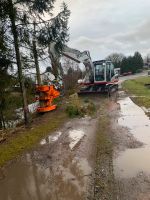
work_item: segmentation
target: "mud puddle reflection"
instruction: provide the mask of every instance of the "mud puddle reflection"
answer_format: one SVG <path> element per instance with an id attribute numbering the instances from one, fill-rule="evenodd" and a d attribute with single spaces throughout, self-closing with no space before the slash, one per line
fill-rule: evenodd
<path id="1" fill-rule="evenodd" d="M 121 112 L 121 116 L 118 120 L 118 124 L 129 129 L 129 132 L 139 141 L 143 143 L 143 146 L 138 148 L 132 149 L 128 149 L 120 153 L 120 154 L 114 161 L 114 169 L 115 175 L 116 177 L 129 178 L 135 177 L 138 174 L 142 172 L 150 174 L 150 121 L 149 119 L 142 109 L 132 102 L 132 100 L 128 97 L 127 97 L 117 102 L 120 104 Z"/>
<path id="2" fill-rule="evenodd" d="M 29 153 L 26 156 L 26 161 L 22 162 L 16 164 L 6 172 L 6 179 L 1 181 L 0 194 L 0 200 L 28 200 L 26 199 L 35 200 L 47 200 L 52 199 L 50 200 L 61 199 L 65 200 L 74 199 L 84 199 L 84 193 L 86 189 L 85 186 L 85 178 L 90 175 L 91 169 L 86 159 L 80 163 L 77 158 L 71 163 L 70 167 L 66 168 L 61 165 L 55 168 L 57 169 L 50 168 L 45 168 L 40 165 L 32 164 L 32 160 Z M 28 163 L 30 159 L 30 164 Z"/>
<path id="3" fill-rule="evenodd" d="M 56 133 L 51 136 L 51 135 L 47 137 L 46 138 L 41 140 L 40 144 L 43 145 L 52 143 L 58 140 L 62 133 L 63 132 L 56 132 Z"/>
<path id="4" fill-rule="evenodd" d="M 71 143 L 69 144 L 71 151 L 73 149 L 84 136 L 85 135 L 84 131 L 80 130 L 73 130 L 69 131 L 69 136 L 71 140 Z"/>
<path id="5" fill-rule="evenodd" d="M 92 161 L 91 157 L 94 157 L 91 148 L 93 148 L 93 142 L 96 126 L 96 119 L 86 117 L 79 119 L 74 119 L 68 122 L 58 131 L 44 139 L 40 143 L 39 148 L 31 152 L 26 154 L 16 162 L 7 167 L 4 171 L 4 178 L 0 180 L 0 200 L 28 200 L 26 199 L 35 200 L 82 200 L 86 199 L 86 194 L 88 190 L 88 183 L 90 179 L 92 172 Z"/>

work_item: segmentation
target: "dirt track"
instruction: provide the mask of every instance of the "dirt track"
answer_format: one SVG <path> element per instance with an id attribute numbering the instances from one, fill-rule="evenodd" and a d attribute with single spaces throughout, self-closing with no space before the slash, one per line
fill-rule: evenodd
<path id="1" fill-rule="evenodd" d="M 149 145 L 145 143 L 150 140 L 149 136 L 140 134 L 141 130 L 145 131 L 149 131 L 150 125 L 148 120 L 139 126 L 139 121 L 146 117 L 143 111 L 136 107 L 137 111 L 134 110 L 134 105 L 121 91 L 117 103 L 115 98 L 110 99 L 98 97 L 90 97 L 97 106 L 97 113 L 93 117 L 87 116 L 83 118 L 70 119 L 63 127 L 41 141 L 38 148 L 23 155 L 23 156 L 6 167 L 0 173 L 0 200 L 24 200 L 28 199 L 33 200 L 83 200 L 87 199 L 94 200 L 150 200 L 150 178 L 149 174 L 150 170 Z M 108 126 L 104 118 L 106 117 L 109 121 Z M 129 110 L 131 111 L 131 115 L 124 112 Z M 137 125 L 138 126 L 139 134 L 135 130 Z M 136 115 L 140 119 L 133 120 Z M 146 155 L 144 158 L 138 157 Z M 98 133 L 100 141 L 98 142 Z M 138 159 L 141 158 L 142 162 Z M 138 165 L 143 162 L 144 164 Z"/>
<path id="2" fill-rule="evenodd" d="M 27 153 L 20 158 L 9 166 L 3 169 L 1 173 L 0 190 L 0 200 L 9 200 L 10 198 L 13 200 L 24 200 L 29 199 L 38 200 L 36 199 L 43 200 L 51 199 L 53 200 L 62 199 L 66 200 L 85 199 L 92 193 L 93 189 L 89 183 L 92 178 L 92 174 L 94 170 L 95 156 L 95 152 L 96 148 L 95 143 L 95 138 L 98 116 L 96 115 L 92 117 L 86 116 L 83 118 L 70 119 L 63 127 L 41 141 L 38 148 L 32 151 Z M 99 98 L 94 102 L 99 106 Z"/>

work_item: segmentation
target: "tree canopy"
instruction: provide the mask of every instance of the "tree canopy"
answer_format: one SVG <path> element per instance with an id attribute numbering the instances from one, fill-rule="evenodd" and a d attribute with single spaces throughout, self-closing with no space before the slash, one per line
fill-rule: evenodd
<path id="1" fill-rule="evenodd" d="M 129 56 L 127 57 L 125 56 L 121 53 L 113 53 L 109 55 L 106 59 L 112 61 L 116 69 L 117 68 L 121 68 L 121 73 L 131 72 L 134 73 L 138 72 L 139 70 L 143 68 L 144 62 L 143 64 L 143 59 L 140 53 L 139 52 L 135 52 L 133 56 Z"/>
<path id="2" fill-rule="evenodd" d="M 55 0 L 2 0 L 0 3 L 0 71 L 5 71 L 6 73 L 9 66 L 17 66 L 18 75 L 18 79 L 20 84 L 20 90 L 22 94 L 22 100 L 23 104 L 24 116 L 26 124 L 28 123 L 28 108 L 26 92 L 24 80 L 24 70 L 28 67 L 36 67 L 37 74 L 40 74 L 39 70 L 39 62 L 50 58 L 48 55 L 48 48 L 51 43 L 55 43 L 55 51 L 60 55 L 64 45 L 68 40 L 69 37 L 68 32 L 68 21 L 70 13 L 66 4 L 64 3 L 62 4 L 61 11 L 54 18 L 52 14 L 54 6 Z M 50 66 L 50 64 L 47 65 Z"/>
<path id="3" fill-rule="evenodd" d="M 108 60 L 112 61 L 115 67 L 116 68 L 120 68 L 121 63 L 123 59 L 125 56 L 121 53 L 113 53 L 106 57 L 106 60 Z"/>
<path id="4" fill-rule="evenodd" d="M 134 56 L 125 57 L 122 61 L 121 66 L 121 72 L 123 73 L 130 72 L 135 73 L 139 71 L 141 69 L 142 69 L 144 64 L 143 63 L 143 59 L 140 53 L 139 52 L 135 52 L 134 55 Z"/>

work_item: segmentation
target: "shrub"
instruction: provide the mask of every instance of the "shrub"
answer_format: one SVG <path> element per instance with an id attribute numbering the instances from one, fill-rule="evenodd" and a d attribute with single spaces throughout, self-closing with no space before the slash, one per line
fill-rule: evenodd
<path id="1" fill-rule="evenodd" d="M 66 111 L 69 116 L 70 117 L 74 117 L 80 115 L 80 113 L 78 107 L 74 105 L 68 105 L 66 109 Z"/>
<path id="2" fill-rule="evenodd" d="M 96 111 L 96 107 L 94 103 L 93 102 L 89 102 L 87 106 L 88 112 L 90 115 L 94 113 Z"/>

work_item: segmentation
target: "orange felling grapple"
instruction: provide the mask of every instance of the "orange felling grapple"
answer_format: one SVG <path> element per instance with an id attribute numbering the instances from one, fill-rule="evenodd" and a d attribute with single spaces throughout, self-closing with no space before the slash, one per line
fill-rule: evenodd
<path id="1" fill-rule="evenodd" d="M 39 105 L 41 105 L 37 108 L 37 112 L 42 113 L 50 111 L 55 110 L 57 106 L 52 104 L 53 100 L 58 97 L 59 97 L 60 94 L 61 93 L 54 88 L 54 85 L 46 86 L 48 85 L 41 85 L 43 86 L 38 86 L 37 85 L 36 90 L 39 95 L 39 98 L 36 99 L 39 100 Z"/>

